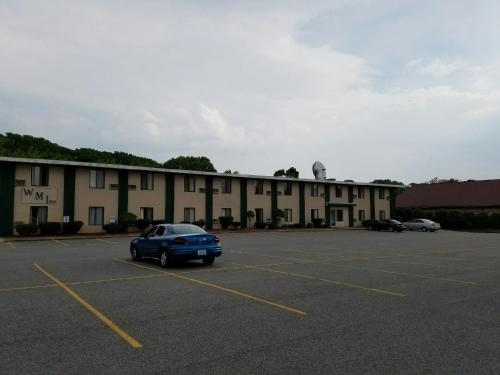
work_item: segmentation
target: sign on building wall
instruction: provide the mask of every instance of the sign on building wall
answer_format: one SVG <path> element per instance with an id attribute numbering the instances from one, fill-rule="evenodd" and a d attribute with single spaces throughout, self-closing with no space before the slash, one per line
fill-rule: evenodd
<path id="1" fill-rule="evenodd" d="M 53 205 L 57 203 L 58 197 L 58 189 L 52 188 L 28 187 L 21 187 L 21 203 L 26 204 L 36 204 Z"/>

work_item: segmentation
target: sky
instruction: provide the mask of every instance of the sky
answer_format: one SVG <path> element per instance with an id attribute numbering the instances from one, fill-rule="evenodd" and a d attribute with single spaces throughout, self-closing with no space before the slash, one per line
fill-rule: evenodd
<path id="1" fill-rule="evenodd" d="M 110 151 L 118 150 L 163 161 L 181 155 L 208 156 L 219 172 L 229 169 L 248 174 L 271 175 L 277 170 L 295 166 L 303 178 L 313 178 L 311 167 L 317 159 L 325 165 L 327 177 L 365 182 L 385 178 L 411 183 L 438 178 L 479 179 L 500 178 L 500 24 L 500 1 L 428 0 L 235 1 L 172 1 L 128 0 L 44 1 L 0 0 L 0 131 L 40 136 L 70 148 L 89 147 Z"/>

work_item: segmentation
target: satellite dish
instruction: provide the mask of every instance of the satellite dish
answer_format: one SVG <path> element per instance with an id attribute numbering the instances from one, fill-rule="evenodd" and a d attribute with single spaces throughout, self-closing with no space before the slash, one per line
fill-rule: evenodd
<path id="1" fill-rule="evenodd" d="M 326 178 L 326 171 L 325 167 L 321 162 L 317 161 L 313 163 L 312 170 L 316 180 L 325 180 Z"/>

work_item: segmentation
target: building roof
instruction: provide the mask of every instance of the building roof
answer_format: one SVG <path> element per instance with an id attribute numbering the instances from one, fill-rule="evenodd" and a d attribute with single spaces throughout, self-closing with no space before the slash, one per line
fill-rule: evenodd
<path id="1" fill-rule="evenodd" d="M 451 208 L 455 207 L 459 208 L 474 207 L 500 207 L 500 179 L 494 180 L 471 181 L 463 182 L 426 184 L 414 185 L 396 197 L 396 207 L 441 208 L 447 207 Z"/>
<path id="2" fill-rule="evenodd" d="M 280 177 L 255 175 L 241 174 L 231 174 L 212 172 L 208 172 L 187 170 L 158 168 L 135 166 L 95 163 L 71 161 L 27 158 L 5 157 L 0 157 L 0 162 L 10 162 L 26 164 L 42 164 L 64 166 L 69 166 L 93 168 L 104 168 L 120 170 L 139 171 L 146 171 L 160 173 L 169 173 L 197 175 L 220 177 L 227 177 L 251 179 L 273 180 L 286 181 L 322 183 L 361 186 L 368 186 L 392 188 L 401 188 L 401 185 L 392 185 L 355 182 L 328 180 L 319 180 L 311 179 Z"/>

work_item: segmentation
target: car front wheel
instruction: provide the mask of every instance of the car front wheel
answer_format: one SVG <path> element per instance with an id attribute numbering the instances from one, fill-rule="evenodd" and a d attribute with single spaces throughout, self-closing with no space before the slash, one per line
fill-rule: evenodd
<path id="1" fill-rule="evenodd" d="M 167 267 L 169 263 L 167 251 L 163 250 L 161 253 L 160 258 L 160 264 L 163 268 Z"/>
<path id="2" fill-rule="evenodd" d="M 426 227 L 422 227 L 421 229 L 423 232 L 427 232 L 428 229 Z"/>
<path id="3" fill-rule="evenodd" d="M 207 257 L 206 257 L 202 259 L 204 264 L 206 265 L 210 265 L 214 263 L 215 257 L 211 256 Z"/>
<path id="4" fill-rule="evenodd" d="M 133 262 L 142 260 L 138 253 L 137 248 L 136 250 L 135 246 L 132 246 L 130 252 L 131 250 L 131 258 Z"/>

